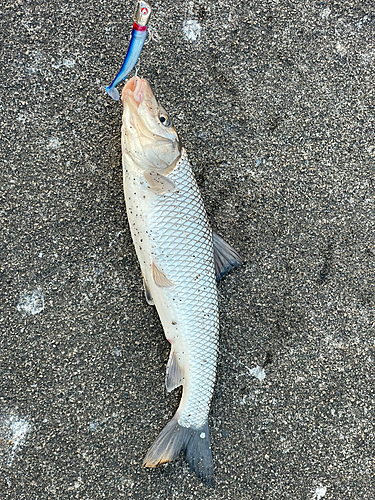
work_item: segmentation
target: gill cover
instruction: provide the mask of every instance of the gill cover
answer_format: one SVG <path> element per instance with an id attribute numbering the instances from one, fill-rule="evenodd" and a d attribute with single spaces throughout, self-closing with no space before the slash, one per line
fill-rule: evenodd
<path id="1" fill-rule="evenodd" d="M 159 105 L 147 81 L 136 77 L 131 79 L 123 89 L 122 98 L 124 108 L 123 117 L 122 138 L 125 152 L 138 167 L 146 170 L 157 171 L 166 174 L 173 170 L 181 155 L 181 145 L 176 131 L 168 115 L 163 107 Z"/>

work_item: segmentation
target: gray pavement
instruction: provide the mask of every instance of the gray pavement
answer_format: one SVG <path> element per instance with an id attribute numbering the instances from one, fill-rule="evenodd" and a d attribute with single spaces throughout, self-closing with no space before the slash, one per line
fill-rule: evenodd
<path id="1" fill-rule="evenodd" d="M 0 219 L 1 223 L 0 384 L 0 498 L 8 500 L 81 499 L 164 499 L 369 500 L 375 498 L 374 432 L 375 290 L 374 186 L 375 170 L 375 14 L 373 1 L 230 1 L 154 2 L 153 37 L 143 51 L 140 74 L 150 80 L 160 101 L 168 109 L 189 154 L 214 228 L 242 254 L 247 262 L 219 284 L 221 331 L 218 374 L 210 418 L 216 477 L 214 489 L 209 489 L 193 476 L 182 459 L 152 471 L 140 467 L 146 451 L 175 410 L 181 393 L 167 395 L 163 386 L 168 349 L 156 312 L 144 300 L 140 275 L 127 224 L 122 189 L 120 134 L 121 106 L 108 99 L 104 89 L 118 71 L 128 43 L 134 2 L 113 0 L 83 2 L 22 0 L 0 3 Z"/>

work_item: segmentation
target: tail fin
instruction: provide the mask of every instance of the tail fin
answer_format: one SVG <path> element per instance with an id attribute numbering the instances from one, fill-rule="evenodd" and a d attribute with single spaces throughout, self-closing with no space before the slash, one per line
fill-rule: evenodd
<path id="1" fill-rule="evenodd" d="M 106 90 L 108 94 L 113 100 L 117 101 L 121 98 L 120 97 L 118 90 L 114 87 L 108 86 L 107 85 Z"/>
<path id="2" fill-rule="evenodd" d="M 201 428 L 186 427 L 180 426 L 175 416 L 165 427 L 159 435 L 147 453 L 143 463 L 144 467 L 155 467 L 159 464 L 172 461 L 183 451 L 186 461 L 193 472 L 207 483 L 211 485 L 214 474 L 211 447 L 208 424 L 207 421 Z"/>

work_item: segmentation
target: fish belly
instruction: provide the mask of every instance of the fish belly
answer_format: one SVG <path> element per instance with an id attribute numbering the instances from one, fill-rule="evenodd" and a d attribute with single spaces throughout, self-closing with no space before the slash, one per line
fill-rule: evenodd
<path id="1" fill-rule="evenodd" d="M 181 159 L 168 177 L 175 183 L 177 191 L 162 195 L 154 193 L 148 186 L 140 169 L 132 169 L 124 164 L 124 183 L 126 204 L 131 232 L 144 279 L 153 299 L 163 326 L 166 337 L 170 342 L 183 376 L 183 396 L 177 413 L 179 423 L 184 426 L 200 427 L 207 419 L 215 380 L 218 334 L 218 316 L 217 295 L 213 256 L 212 230 L 209 225 L 200 194 L 184 150 Z M 174 286 L 160 287 L 154 281 L 152 273 L 153 264 Z"/>

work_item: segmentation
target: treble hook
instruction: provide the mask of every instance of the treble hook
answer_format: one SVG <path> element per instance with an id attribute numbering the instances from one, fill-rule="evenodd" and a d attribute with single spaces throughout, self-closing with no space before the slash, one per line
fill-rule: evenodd
<path id="1" fill-rule="evenodd" d="M 135 68 L 134 81 L 136 82 L 138 71 L 140 67 L 140 63 L 138 59 L 137 65 L 136 63 Z"/>

